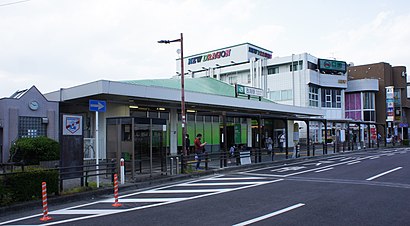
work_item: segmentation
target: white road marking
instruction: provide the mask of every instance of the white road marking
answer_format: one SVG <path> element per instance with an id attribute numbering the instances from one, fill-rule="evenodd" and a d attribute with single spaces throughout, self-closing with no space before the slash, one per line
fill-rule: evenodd
<path id="1" fill-rule="evenodd" d="M 123 212 L 122 210 L 106 209 L 89 209 L 71 210 L 63 210 L 65 209 L 61 210 L 51 211 L 49 214 L 69 215 L 94 215 L 112 213 L 119 213 Z"/>
<path id="2" fill-rule="evenodd" d="M 356 162 L 351 162 L 346 165 L 351 165 L 356 164 L 362 162 L 360 161 L 354 161 Z"/>
<path id="3" fill-rule="evenodd" d="M 151 190 L 140 192 L 143 194 L 148 194 L 155 193 L 153 194 L 172 193 L 211 193 L 227 191 L 232 190 L 230 189 L 195 189 L 191 190 Z"/>
<path id="4" fill-rule="evenodd" d="M 326 168 L 321 170 L 315 171 L 317 173 L 327 171 L 335 168 L 331 167 L 330 168 Z"/>
<path id="5" fill-rule="evenodd" d="M 347 157 L 336 157 L 338 158 L 333 158 L 327 160 L 332 161 L 343 159 Z"/>
<path id="6" fill-rule="evenodd" d="M 325 166 L 311 169 L 303 171 L 301 171 L 289 174 L 282 175 L 274 174 L 265 174 L 249 173 L 250 171 L 240 173 L 245 175 L 260 176 L 277 177 L 281 177 L 283 178 L 296 175 L 305 173 L 320 170 L 326 168 L 335 166 L 340 165 L 346 164 L 352 162 L 357 162 L 357 160 L 349 160 L 351 161 L 346 161 L 338 163 Z"/>
<path id="7" fill-rule="evenodd" d="M 366 179 L 366 180 L 370 181 L 377 178 L 392 172 L 402 169 L 402 167 L 397 167 L 397 168 L 390 170 L 380 174 L 374 176 Z"/>
<path id="8" fill-rule="evenodd" d="M 345 158 L 338 160 L 340 161 L 344 161 L 352 158 L 353 157 L 345 157 Z"/>
<path id="9" fill-rule="evenodd" d="M 132 195 L 154 193 L 195 193 L 200 191 L 203 192 L 209 192 L 201 195 L 184 198 L 179 200 L 175 199 L 175 201 L 161 202 L 153 204 L 147 205 L 126 209 L 117 209 L 103 210 L 97 214 L 83 216 L 59 221 L 55 221 L 43 224 L 41 225 L 53 225 L 65 223 L 82 220 L 115 214 L 133 211 L 143 209 L 165 205 L 172 203 L 176 203 L 182 201 L 195 199 L 210 196 L 228 192 L 240 190 L 258 186 L 263 184 L 267 184 L 272 183 L 283 181 L 283 179 L 279 179 L 275 180 L 272 180 L 261 183 L 257 182 L 250 185 L 244 186 L 228 189 L 205 189 L 197 190 L 199 189 L 187 190 L 159 190 L 178 186 L 178 184 L 166 186 L 151 190 L 144 191 L 126 195 L 120 197 L 119 201 L 121 204 L 121 197 L 132 196 Z M 95 204 L 108 201 L 112 199 L 105 199 L 107 200 L 98 201 L 91 203 L 84 204 L 63 209 L 59 210 L 53 211 L 54 212 L 60 211 L 62 213 L 69 214 L 71 213 L 76 214 L 80 214 L 74 209 Z M 4 222 L 0 222 L 0 226 L 1 225 L 7 224 L 43 215 L 41 214 L 37 214 Z M 90 214 L 93 211 L 101 211 L 99 210 L 89 210 Z M 201 181 L 200 179 L 195 181 Z M 77 211 L 83 211 L 82 209 Z"/>
<path id="10" fill-rule="evenodd" d="M 375 156 L 368 159 L 372 160 L 377 159 L 381 157 L 379 156 Z"/>
<path id="11" fill-rule="evenodd" d="M 295 171 L 306 168 L 307 167 L 301 166 L 294 166 L 292 167 L 285 167 L 277 169 L 271 170 L 273 172 L 282 172 L 291 171 Z"/>
<path id="12" fill-rule="evenodd" d="M 122 203 L 141 203 L 158 202 L 176 202 L 185 200 L 185 198 L 125 198 L 123 199 L 119 199 L 119 202 Z M 114 198 L 110 199 L 109 199 L 101 201 L 101 203 L 114 203 Z"/>
<path id="13" fill-rule="evenodd" d="M 206 181 L 216 181 L 233 180 L 253 180 L 264 179 L 268 179 L 265 177 L 246 177 L 242 178 L 238 177 L 233 177 L 235 178 L 207 178 L 203 180 Z"/>
<path id="14" fill-rule="evenodd" d="M 300 203 L 295 205 L 273 212 L 269 214 L 264 215 L 250 220 L 233 225 L 234 226 L 243 226 L 255 223 L 259 221 L 261 221 L 275 216 L 292 210 L 303 206 L 306 204 Z"/>
<path id="15" fill-rule="evenodd" d="M 326 164 L 330 164 L 335 162 L 333 161 L 319 161 L 319 163 Z"/>
<path id="16" fill-rule="evenodd" d="M 245 185 L 258 184 L 262 184 L 266 182 L 231 182 L 229 183 L 186 183 L 175 185 L 179 187 L 180 186 L 221 186 L 238 185 Z"/>

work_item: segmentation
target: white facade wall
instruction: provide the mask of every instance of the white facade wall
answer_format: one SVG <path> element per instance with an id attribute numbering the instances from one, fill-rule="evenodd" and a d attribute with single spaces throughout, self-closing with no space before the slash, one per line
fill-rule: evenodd
<path id="1" fill-rule="evenodd" d="M 208 61 L 206 70 L 200 70 L 196 71 L 191 68 L 191 74 L 195 77 L 209 76 L 231 84 L 240 84 L 263 89 L 265 98 L 274 99 L 270 94 L 275 91 L 279 91 L 292 92 L 291 97 L 281 100 L 273 100 L 280 104 L 322 109 L 325 110 L 325 118 L 331 120 L 341 120 L 345 119 L 345 103 L 344 96 L 347 85 L 347 73 L 342 75 L 322 74 L 318 70 L 308 69 L 308 61 L 319 66 L 318 58 L 306 53 L 301 54 L 293 54 L 289 56 L 272 58 L 272 59 L 261 58 L 256 62 L 254 62 L 255 58 L 250 58 L 244 54 L 244 57 L 239 57 L 242 61 L 249 58 L 248 62 L 243 62 L 239 64 L 233 61 L 229 62 L 225 58 L 223 61 L 213 60 L 211 65 Z M 321 95 L 322 89 L 333 89 L 341 89 L 341 108 L 330 108 L 322 107 L 322 97 Z M 309 106 L 309 85 L 315 85 L 319 88 L 318 97 L 318 107 Z M 300 132 L 300 137 L 306 137 L 306 124 L 303 122 L 298 122 L 303 129 Z M 278 73 L 272 74 L 268 74 L 268 68 L 278 67 Z M 290 65 L 298 63 L 296 70 L 290 71 Z M 321 132 L 311 132 L 318 133 L 317 137 L 321 137 Z M 187 65 L 188 71 L 191 66 Z M 258 61 L 262 61 L 262 66 Z M 194 68 L 198 68 L 197 64 Z"/>
<path id="2" fill-rule="evenodd" d="M 213 61 L 221 67 L 208 68 L 210 70 L 193 72 L 194 77 L 210 76 L 230 84 L 240 84 L 265 89 L 266 97 L 272 99 L 270 92 L 275 91 L 288 90 L 292 92 L 292 98 L 276 101 L 275 102 L 282 104 L 305 107 L 309 107 L 309 84 L 317 85 L 320 88 L 333 88 L 342 89 L 341 102 L 341 108 L 326 108 L 321 106 L 321 90 L 319 90 L 319 108 L 326 110 L 326 118 L 334 120 L 340 119 L 344 119 L 344 91 L 347 87 L 347 74 L 341 75 L 322 74 L 317 70 L 308 69 L 308 61 L 318 65 L 318 58 L 306 53 L 301 54 L 295 54 L 284 57 L 278 57 L 271 59 L 265 59 L 266 66 L 262 67 L 262 71 L 258 71 L 256 62 L 252 62 L 252 58 L 248 63 L 238 64 L 221 64 L 217 61 Z M 267 67 L 278 67 L 279 73 L 275 74 L 267 74 Z M 297 65 L 298 69 L 290 72 L 290 64 L 302 61 L 302 65 Z M 254 66 L 254 72 L 251 71 Z M 263 84 L 265 80 L 266 86 Z M 266 80 L 264 78 L 266 74 Z"/>

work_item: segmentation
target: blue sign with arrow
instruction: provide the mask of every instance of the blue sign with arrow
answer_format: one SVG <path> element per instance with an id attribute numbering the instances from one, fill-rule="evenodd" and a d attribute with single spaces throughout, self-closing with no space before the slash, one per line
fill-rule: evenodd
<path id="1" fill-rule="evenodd" d="M 96 100 L 89 100 L 89 111 L 102 112 L 106 112 L 106 101 Z"/>

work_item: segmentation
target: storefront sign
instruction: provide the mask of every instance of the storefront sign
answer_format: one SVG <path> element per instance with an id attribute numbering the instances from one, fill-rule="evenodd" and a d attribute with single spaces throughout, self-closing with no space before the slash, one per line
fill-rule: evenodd
<path id="1" fill-rule="evenodd" d="M 188 59 L 188 65 L 199 63 L 212 60 L 217 59 L 228 57 L 231 55 L 231 49 L 226 49 L 228 50 L 223 50 L 214 52 L 212 53 L 199 56 L 191 58 Z"/>
<path id="2" fill-rule="evenodd" d="M 318 61 L 319 69 L 322 70 L 331 71 L 335 71 L 339 72 L 346 73 L 346 70 L 347 66 L 346 62 L 342 61 L 331 60 L 323 59 L 319 59 Z"/>
<path id="3" fill-rule="evenodd" d="M 388 86 L 390 87 L 386 87 L 386 103 L 387 107 L 386 112 L 387 116 L 386 117 L 386 121 L 391 122 L 395 120 L 394 109 L 395 105 L 394 100 L 394 87 L 392 86 Z"/>
<path id="4" fill-rule="evenodd" d="M 248 49 L 249 52 L 257 55 L 260 56 L 270 59 L 272 58 L 272 54 L 250 47 Z"/>

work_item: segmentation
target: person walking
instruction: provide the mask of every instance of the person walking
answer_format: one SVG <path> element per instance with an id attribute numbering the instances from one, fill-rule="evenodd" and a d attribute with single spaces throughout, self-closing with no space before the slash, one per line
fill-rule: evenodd
<path id="1" fill-rule="evenodd" d="M 206 144 L 206 142 L 202 143 L 201 144 L 202 134 L 199 133 L 194 141 L 195 149 L 195 158 L 197 161 L 196 168 L 197 170 L 200 169 L 201 158 L 203 153 L 204 147 Z"/>

